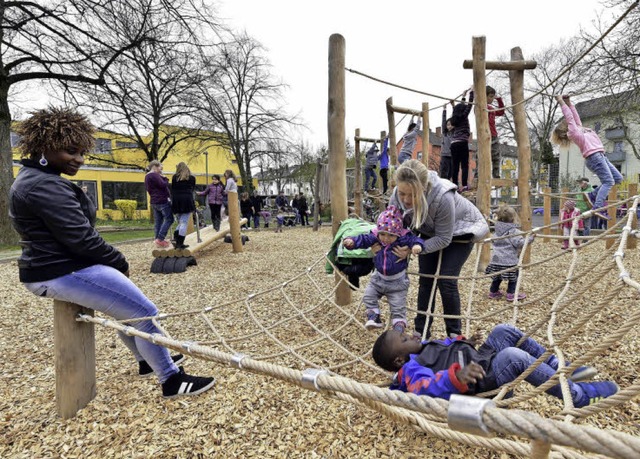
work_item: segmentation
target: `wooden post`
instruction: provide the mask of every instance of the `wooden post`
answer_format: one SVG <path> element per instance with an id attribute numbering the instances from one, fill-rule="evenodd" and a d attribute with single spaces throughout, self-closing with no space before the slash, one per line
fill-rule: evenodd
<path id="1" fill-rule="evenodd" d="M 363 186 L 361 157 L 360 144 L 360 130 L 358 127 L 355 131 L 355 178 L 354 203 L 355 213 L 362 218 L 363 214 L 362 204 L 363 198 Z"/>
<path id="2" fill-rule="evenodd" d="M 531 220 L 532 216 L 530 200 L 531 151 L 524 104 L 524 90 L 523 86 L 524 76 L 524 70 L 510 70 L 511 101 L 513 106 L 513 113 L 518 151 L 518 177 L 517 181 L 518 191 L 518 200 L 520 205 L 519 216 L 522 230 L 526 232 L 532 229 L 532 224 Z M 524 61 L 521 49 L 518 47 L 511 48 L 511 61 Z M 529 244 L 523 258 L 523 263 L 530 263 L 531 246 Z"/>
<path id="3" fill-rule="evenodd" d="M 630 198 L 638 194 L 638 183 L 630 183 L 628 187 L 628 197 Z M 636 249 L 637 245 L 637 240 L 634 236 L 630 236 L 627 240 L 627 249 Z M 631 229 L 633 230 L 637 230 L 638 226 L 637 212 L 632 216 Z M 633 203 L 632 201 L 627 204 L 628 210 Z"/>
<path id="4" fill-rule="evenodd" d="M 543 199 L 543 224 L 545 227 L 543 230 L 543 234 L 547 236 L 551 234 L 551 229 L 549 226 L 551 223 L 551 195 L 550 197 L 551 190 L 550 186 L 543 189 L 544 194 Z M 552 240 L 548 238 L 544 238 L 544 242 L 548 244 Z"/>
<path id="5" fill-rule="evenodd" d="M 345 41 L 343 36 L 339 34 L 331 34 L 329 42 L 329 68 L 328 91 L 328 137 L 329 159 L 331 205 L 332 217 L 332 233 L 335 237 L 342 222 L 348 215 L 346 189 L 346 158 L 345 135 Z M 341 282 L 340 276 L 336 273 L 336 282 L 340 282 L 336 289 L 335 298 L 336 303 L 340 305 L 348 305 L 351 301 L 351 290 L 346 282 Z"/>
<path id="6" fill-rule="evenodd" d="M 389 136 L 389 150 L 388 150 L 390 161 L 390 171 L 391 167 L 395 168 L 397 164 L 397 152 L 396 148 L 397 142 L 395 126 L 395 114 L 393 110 L 393 100 L 390 96 L 386 101 L 386 107 L 388 120 Z"/>
<path id="7" fill-rule="evenodd" d="M 491 137 L 487 112 L 485 62 L 485 44 L 486 40 L 484 36 L 480 36 L 472 38 L 473 71 L 473 77 L 475 92 L 475 114 L 477 131 L 478 157 L 478 187 L 476 193 L 476 204 L 483 216 L 487 217 L 490 212 L 491 174 Z M 490 260 L 490 244 L 483 244 L 480 260 L 478 267 L 479 272 L 483 273 Z"/>
<path id="8" fill-rule="evenodd" d="M 548 459 L 550 456 L 551 448 L 551 444 L 540 440 L 531 440 L 531 454 L 530 459 Z"/>
<path id="9" fill-rule="evenodd" d="M 423 131 L 422 136 L 422 162 L 425 166 L 429 167 L 429 129 L 430 129 L 429 122 L 429 104 L 425 102 L 422 105 L 422 127 Z"/>
<path id="10" fill-rule="evenodd" d="M 616 224 L 617 218 L 617 211 L 616 207 L 611 207 L 607 209 L 608 213 L 609 220 L 607 222 L 607 229 L 611 229 Z M 611 204 L 617 201 L 617 185 L 614 185 L 610 190 L 608 196 L 608 204 Z M 614 239 L 606 239 L 606 248 L 610 248 L 614 245 L 615 241 Z"/>
<path id="11" fill-rule="evenodd" d="M 318 159 L 316 167 L 315 187 L 314 192 L 314 220 L 313 231 L 318 231 L 320 224 L 320 186 L 322 165 L 320 159 Z"/>
<path id="12" fill-rule="evenodd" d="M 243 252 L 243 248 L 240 227 L 240 217 L 238 193 L 233 191 L 228 191 L 228 210 L 229 214 L 228 219 L 230 227 L 230 232 L 232 239 L 232 249 L 233 253 L 238 253 Z"/>
<path id="13" fill-rule="evenodd" d="M 94 324 L 76 321 L 77 315 L 81 313 L 93 316 L 93 311 L 72 303 L 54 300 L 54 338 L 56 385 L 56 401 L 58 413 L 62 418 L 66 419 L 74 417 L 78 411 L 86 406 L 96 396 L 95 343 Z"/>
<path id="14" fill-rule="evenodd" d="M 188 221 L 187 222 L 187 234 L 190 234 L 196 231 L 195 224 L 194 226 L 193 212 L 189 217 Z"/>

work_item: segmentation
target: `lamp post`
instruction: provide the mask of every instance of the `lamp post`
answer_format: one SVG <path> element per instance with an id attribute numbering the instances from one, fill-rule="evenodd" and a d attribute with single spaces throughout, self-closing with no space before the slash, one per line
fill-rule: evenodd
<path id="1" fill-rule="evenodd" d="M 204 152 L 205 158 L 205 184 L 208 185 L 208 151 L 206 151 Z"/>

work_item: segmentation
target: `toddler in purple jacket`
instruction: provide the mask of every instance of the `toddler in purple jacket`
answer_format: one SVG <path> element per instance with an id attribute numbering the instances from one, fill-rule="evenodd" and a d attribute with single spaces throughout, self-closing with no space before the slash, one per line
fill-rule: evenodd
<path id="1" fill-rule="evenodd" d="M 383 324 L 380 317 L 379 300 L 382 296 L 386 296 L 390 309 L 393 328 L 404 333 L 406 326 L 406 301 L 409 285 L 407 271 L 409 259 L 397 257 L 393 252 L 394 247 L 405 246 L 411 247 L 412 253 L 416 255 L 424 251 L 424 241 L 403 227 L 402 213 L 394 206 L 390 206 L 377 218 L 377 226 L 370 233 L 344 239 L 343 244 L 346 249 L 363 248 L 368 248 L 378 243 L 383 247 L 375 255 L 374 260 L 375 270 L 364 292 L 363 299 L 366 309 L 366 318 L 365 329 L 383 328 Z"/>

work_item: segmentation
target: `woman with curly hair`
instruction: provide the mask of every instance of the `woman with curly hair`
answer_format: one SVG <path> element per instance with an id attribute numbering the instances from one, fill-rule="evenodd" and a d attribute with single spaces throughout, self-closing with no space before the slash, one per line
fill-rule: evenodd
<path id="1" fill-rule="evenodd" d="M 84 116 L 73 110 L 62 108 L 47 108 L 33 113 L 17 130 L 23 155 L 22 166 L 10 190 L 10 216 L 13 226 L 21 237 L 22 254 L 18 261 L 20 282 L 31 292 L 38 296 L 74 303 L 100 312 L 119 320 L 133 319 L 158 315 L 158 309 L 129 278 L 129 265 L 123 254 L 102 239 L 94 227 L 96 212 L 95 206 L 82 189 L 61 175 L 75 176 L 83 164 L 85 154 L 93 148 L 95 129 Z M 214 378 L 190 376 L 175 364 L 183 360 L 183 355 L 171 356 L 166 348 L 140 338 L 118 333 L 121 339 L 139 362 L 139 376 L 149 376 L 155 373 L 162 386 L 163 396 L 193 395 L 206 391 L 214 385 Z M 150 320 L 130 322 L 139 331 L 151 334 L 162 333 Z"/>

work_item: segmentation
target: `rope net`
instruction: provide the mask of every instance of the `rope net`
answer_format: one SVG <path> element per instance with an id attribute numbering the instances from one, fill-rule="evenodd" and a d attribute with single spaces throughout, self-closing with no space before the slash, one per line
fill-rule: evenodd
<path id="1" fill-rule="evenodd" d="M 440 438 L 518 455 L 532 454 L 531 440 L 553 444 L 551 457 L 583 457 L 572 448 L 615 457 L 640 457 L 640 439 L 622 431 L 602 430 L 584 423 L 597 424 L 599 418 L 614 416 L 617 411 L 627 411 L 640 390 L 638 365 L 616 381 L 621 389 L 618 394 L 584 408 L 574 408 L 569 395 L 562 401 L 545 394 L 546 389 L 559 383 L 568 395 L 567 375 L 580 365 L 595 365 L 603 379 L 622 363 L 635 356 L 635 349 L 629 349 L 624 337 L 640 322 L 640 286 L 632 272 L 639 264 L 625 262 L 628 239 L 638 237 L 632 228 L 640 197 L 634 196 L 611 206 L 633 203 L 626 218 L 596 237 L 577 238 L 578 218 L 590 218 L 590 211 L 573 220 L 569 250 L 560 250 L 559 244 L 541 244 L 541 227 L 530 231 L 537 234 L 530 263 L 517 265 L 520 272 L 516 293 L 526 290 L 529 296 L 526 300 L 512 302 L 489 300 L 487 294 L 491 275 L 479 274 L 480 245 L 490 243 L 490 239 L 480 242 L 458 278 L 463 305 L 461 317 L 466 336 L 480 329 L 486 335 L 497 324 L 506 322 L 517 326 L 549 350 L 514 382 L 479 397 L 492 398 L 497 407 L 485 409 L 481 422 L 497 437 L 488 438 L 452 430 L 447 423 L 449 401 L 388 390 L 391 375 L 377 367 L 371 359 L 371 348 L 377 334 L 366 331 L 363 325 L 362 287 L 354 292 L 352 304 L 341 306 L 334 301 L 338 282 L 349 282 L 337 271 L 328 277 L 325 271 L 326 258 L 323 254 L 294 277 L 242 298 L 198 309 L 136 320 L 153 320 L 165 335 L 147 335 L 134 328 L 132 320 L 120 322 L 99 317 L 81 316 L 80 320 L 92 322 L 146 339 L 192 356 L 275 378 L 312 390 L 317 390 L 342 400 L 363 405 Z M 570 367 L 562 367 L 551 380 L 536 389 L 523 379 L 553 352 L 563 361 L 571 361 Z M 433 331 L 434 337 L 444 335 L 442 307 L 438 294 Z M 416 313 L 417 278 L 412 278 L 408 301 L 408 319 Z M 388 306 L 382 302 L 383 315 L 388 316 Z M 277 272 L 263 274 L 277 279 Z"/>

